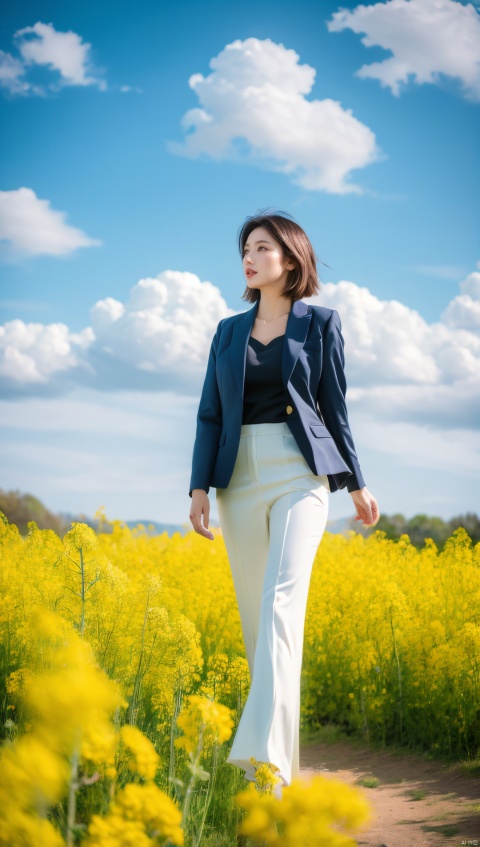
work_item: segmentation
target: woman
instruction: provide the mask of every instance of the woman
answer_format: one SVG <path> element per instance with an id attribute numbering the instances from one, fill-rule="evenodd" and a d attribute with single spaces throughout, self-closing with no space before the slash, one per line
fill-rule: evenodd
<path id="1" fill-rule="evenodd" d="M 207 538 L 215 538 L 208 529 L 210 506 L 207 491 L 215 485 L 219 518 L 236 592 L 252 683 L 227 762 L 243 768 L 246 779 L 256 779 L 252 758 L 275 765 L 281 780 L 277 793 L 299 773 L 300 682 L 306 605 L 313 562 L 326 526 L 330 493 L 346 486 L 363 526 L 374 526 L 380 517 L 377 502 L 364 483 L 348 422 L 345 400 L 346 386 L 340 317 L 334 309 L 306 304 L 301 298 L 319 293 L 314 249 L 302 227 L 282 215 L 260 214 L 246 219 L 240 231 L 239 245 L 247 287 L 243 295 L 255 308 L 220 321 L 213 339 L 199 408 L 189 493 L 192 499 L 190 518 L 195 531 Z"/>

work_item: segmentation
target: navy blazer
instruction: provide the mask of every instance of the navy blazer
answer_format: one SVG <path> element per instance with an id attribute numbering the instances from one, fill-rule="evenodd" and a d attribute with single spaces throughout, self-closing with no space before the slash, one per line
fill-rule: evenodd
<path id="1" fill-rule="evenodd" d="M 327 475 L 331 492 L 346 487 L 349 492 L 365 487 L 350 429 L 345 401 L 344 346 L 340 317 L 336 310 L 298 300 L 293 302 L 288 316 L 282 354 L 282 379 L 293 410 L 285 419 L 302 453 L 314 475 Z M 245 369 L 248 341 L 258 311 L 259 299 L 250 310 L 220 320 L 212 342 L 197 417 L 196 434 L 193 451 L 189 497 L 194 489 L 227 488 L 232 475 L 238 451 L 242 422 Z"/>

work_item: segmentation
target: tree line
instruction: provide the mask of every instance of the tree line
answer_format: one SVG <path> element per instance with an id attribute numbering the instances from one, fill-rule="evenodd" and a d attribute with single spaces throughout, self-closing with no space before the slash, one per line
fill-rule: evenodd
<path id="1" fill-rule="evenodd" d="M 390 515 L 382 514 L 376 526 L 372 528 L 365 527 L 353 517 L 346 522 L 346 528 L 367 536 L 378 530 L 385 532 L 388 539 L 397 540 L 404 534 L 408 535 L 412 544 L 419 548 L 423 547 L 426 538 L 431 538 L 441 550 L 446 541 L 457 528 L 464 527 L 474 544 L 480 542 L 480 517 L 474 512 L 468 512 L 445 520 L 435 515 L 419 514 L 406 518 L 401 512 Z M 109 525 L 100 527 L 97 520 L 88 517 L 82 513 L 76 515 L 64 513 L 54 513 L 47 509 L 38 498 L 28 493 L 23 493 L 17 490 L 5 491 L 0 488 L 0 511 L 4 513 L 10 522 L 16 525 L 22 535 L 26 535 L 29 521 L 35 521 L 39 529 L 51 529 L 61 537 L 70 530 L 72 521 L 85 522 L 96 531 L 109 532 Z"/>

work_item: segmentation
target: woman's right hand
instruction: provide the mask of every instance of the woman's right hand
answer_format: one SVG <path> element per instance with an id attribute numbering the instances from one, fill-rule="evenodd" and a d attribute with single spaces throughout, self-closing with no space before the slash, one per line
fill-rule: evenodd
<path id="1" fill-rule="evenodd" d="M 210 506 L 209 498 L 205 490 L 201 489 L 193 489 L 192 493 L 190 514 L 189 516 L 195 531 L 196 532 L 210 540 L 214 540 L 214 535 L 208 530 Z M 204 521 L 202 526 L 201 517 L 203 513 Z"/>

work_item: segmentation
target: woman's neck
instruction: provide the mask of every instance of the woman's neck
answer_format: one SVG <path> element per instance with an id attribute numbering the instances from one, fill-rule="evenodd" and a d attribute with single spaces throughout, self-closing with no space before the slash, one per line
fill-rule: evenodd
<path id="1" fill-rule="evenodd" d="M 263 295 L 260 299 L 256 317 L 259 321 L 266 322 L 270 322 L 290 312 L 292 304 L 291 299 L 282 297 L 272 298 L 268 298 Z"/>

